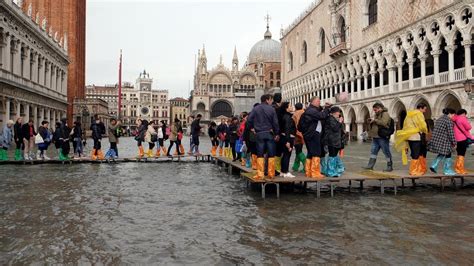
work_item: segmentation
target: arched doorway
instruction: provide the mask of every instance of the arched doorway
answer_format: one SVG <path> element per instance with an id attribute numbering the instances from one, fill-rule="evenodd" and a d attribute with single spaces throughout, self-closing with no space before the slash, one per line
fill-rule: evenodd
<path id="1" fill-rule="evenodd" d="M 394 119 L 396 122 L 396 129 L 398 130 L 403 129 L 403 124 L 407 114 L 407 111 L 405 106 L 402 102 L 398 100 L 394 105 L 392 110 L 393 110 L 392 114 L 395 116 Z"/>
<path id="2" fill-rule="evenodd" d="M 358 133 L 357 128 L 356 117 L 355 112 L 353 108 L 351 108 L 348 113 L 348 115 L 346 119 L 348 119 L 349 122 L 350 120 L 350 132 L 349 132 L 351 142 L 352 140 L 354 141 L 358 139 Z"/>
<path id="3" fill-rule="evenodd" d="M 204 103 L 201 102 L 197 104 L 197 113 L 203 115 L 204 115 L 205 111 L 206 108 Z"/>
<path id="4" fill-rule="evenodd" d="M 457 97 L 450 93 L 446 95 L 438 102 L 440 104 L 436 106 L 439 106 L 439 115 L 441 115 L 441 111 L 445 108 L 450 108 L 455 110 L 456 111 L 457 111 L 463 107 Z"/>
<path id="5" fill-rule="evenodd" d="M 221 116 L 230 117 L 233 115 L 232 106 L 226 101 L 225 101 L 220 100 L 215 102 L 211 110 L 211 117 L 213 118 Z"/>
<path id="6" fill-rule="evenodd" d="M 361 110 L 360 113 L 360 122 L 363 122 L 363 131 L 368 131 L 369 129 L 369 123 L 368 121 L 370 117 L 370 112 L 368 108 L 364 105 Z"/>
<path id="7" fill-rule="evenodd" d="M 427 100 L 424 98 L 419 98 L 415 103 L 413 106 L 413 110 L 414 109 L 421 103 L 423 103 L 427 106 L 427 110 L 424 114 L 426 120 L 432 119 L 432 112 L 431 107 Z"/>

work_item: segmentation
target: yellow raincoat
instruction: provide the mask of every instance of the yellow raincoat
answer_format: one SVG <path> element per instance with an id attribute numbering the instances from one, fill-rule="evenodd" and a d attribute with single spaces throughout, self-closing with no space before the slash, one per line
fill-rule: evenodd
<path id="1" fill-rule="evenodd" d="M 427 125 L 425 121 L 425 118 L 422 112 L 418 110 L 413 110 L 408 112 L 405 120 L 403 125 L 403 129 L 396 132 L 395 139 L 395 149 L 402 153 L 402 161 L 405 166 L 408 162 L 406 151 L 408 148 L 408 140 L 412 135 L 422 133 L 428 133 Z"/>

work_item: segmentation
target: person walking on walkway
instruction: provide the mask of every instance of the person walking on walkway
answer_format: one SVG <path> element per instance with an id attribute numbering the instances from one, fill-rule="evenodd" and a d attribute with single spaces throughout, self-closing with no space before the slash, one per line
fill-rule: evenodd
<path id="1" fill-rule="evenodd" d="M 330 177 L 338 177 L 342 175 L 345 169 L 345 168 L 341 159 L 339 156 L 340 151 L 343 149 L 344 145 L 345 131 L 344 133 L 343 123 L 340 122 L 341 116 L 341 110 L 338 106 L 333 106 L 330 110 L 330 114 L 325 124 L 325 131 L 324 142 L 328 150 L 329 156 L 327 164 L 326 175 Z"/>
<path id="2" fill-rule="evenodd" d="M 249 126 L 253 129 L 256 134 L 257 152 L 258 159 L 257 160 L 257 174 L 253 177 L 256 179 L 263 179 L 265 170 L 265 161 L 264 156 L 266 151 L 268 158 L 268 177 L 271 179 L 275 177 L 275 141 L 278 140 L 279 130 L 280 132 L 277 116 L 275 110 L 271 105 L 272 103 L 272 95 L 266 94 L 261 96 L 261 104 L 255 107 L 252 111 L 249 117 Z"/>
<path id="3" fill-rule="evenodd" d="M 69 142 L 71 130 L 68 125 L 67 120 L 67 118 L 62 118 L 61 121 L 59 131 L 59 141 L 60 145 L 59 154 L 59 160 L 64 161 L 70 160 L 69 154 L 70 150 L 70 144 Z"/>
<path id="4" fill-rule="evenodd" d="M 395 149 L 402 152 L 402 161 L 405 166 L 407 163 L 407 151 L 409 146 L 411 156 L 411 160 L 409 170 L 409 174 L 412 176 L 423 176 L 426 172 L 426 159 L 422 153 L 426 148 L 426 135 L 428 130 L 424 115 L 427 110 L 427 105 L 423 103 L 417 104 L 417 109 L 408 112 L 403 125 L 403 129 L 397 131 L 395 138 Z"/>
<path id="5" fill-rule="evenodd" d="M 91 125 L 90 130 L 92 131 L 93 145 L 93 149 L 91 155 L 92 160 L 98 160 L 96 159 L 102 160 L 104 159 L 104 155 L 101 149 L 101 142 L 102 136 L 106 133 L 104 124 L 103 123 L 100 119 L 98 115 L 94 115 L 94 120 Z"/>
<path id="6" fill-rule="evenodd" d="M 300 167 L 300 163 L 303 167 L 302 171 L 304 174 L 305 170 L 304 168 L 305 166 L 306 156 L 303 152 L 303 148 L 304 142 L 303 135 L 298 129 L 296 132 L 294 147 L 295 153 L 295 159 L 292 168 L 294 172 L 298 172 L 298 171 Z M 296 104 L 295 105 L 295 111 L 292 118 L 293 118 L 296 128 L 297 128 L 301 117 L 304 112 L 303 105 L 304 104 L 298 103 Z"/>
<path id="7" fill-rule="evenodd" d="M 372 139 L 371 152 L 369 161 L 368 165 L 364 168 L 368 170 L 373 170 L 375 165 L 378 153 L 381 148 L 386 158 L 387 166 L 384 170 L 385 172 L 389 172 L 393 171 L 393 167 L 392 156 L 390 151 L 389 140 L 390 136 L 382 136 L 379 134 L 385 130 L 389 130 L 392 124 L 392 120 L 388 113 L 388 110 L 380 103 L 375 103 L 373 106 L 373 110 L 375 114 L 374 118 L 369 118 L 368 122 L 369 124 L 369 135 Z"/>
<path id="8" fill-rule="evenodd" d="M 231 151 L 232 157 L 232 161 L 236 162 L 238 159 L 237 153 L 240 152 L 235 149 L 237 149 L 236 145 L 239 137 L 238 138 L 239 121 L 237 117 L 233 117 L 229 126 L 230 138 Z"/>
<path id="9" fill-rule="evenodd" d="M 321 110 L 320 98 L 316 96 L 311 99 L 311 103 L 300 118 L 298 129 L 303 133 L 305 143 L 308 151 L 305 165 L 306 177 L 317 179 L 321 179 L 325 177 L 321 173 L 321 157 L 323 153 L 322 149 L 323 147 L 321 140 L 321 135 L 323 131 L 323 123 L 328 117 L 331 104 L 327 103 L 324 109 Z"/>
<path id="10" fill-rule="evenodd" d="M 200 154 L 199 147 L 200 143 L 199 139 L 201 132 L 201 128 L 200 121 L 202 117 L 201 113 L 196 116 L 196 119 L 192 122 L 191 127 L 191 131 L 193 147 L 191 151 L 192 152 L 196 155 L 199 156 Z"/>
<path id="11" fill-rule="evenodd" d="M 245 127 L 242 138 L 248 150 L 248 153 L 251 157 L 250 161 L 251 159 L 250 167 L 247 168 L 252 168 L 253 170 L 257 170 L 257 155 L 256 140 L 256 136 L 255 132 L 250 126 L 248 120 L 248 119 L 250 115 L 250 112 L 248 117 L 247 115 L 247 121 L 246 119 Z M 258 104 L 257 102 L 253 107 L 254 108 L 259 105 Z"/>
<path id="12" fill-rule="evenodd" d="M 467 118 L 467 111 L 464 109 L 460 109 L 457 113 L 457 115 L 453 117 L 454 133 L 457 144 L 456 147 L 457 154 L 457 158 L 455 164 L 455 168 L 456 173 L 461 174 L 466 174 L 468 173 L 465 168 L 465 156 L 467 148 L 474 140 L 474 137 L 469 133 L 472 127 Z"/>
<path id="13" fill-rule="evenodd" d="M 75 121 L 74 123 L 74 127 L 72 128 L 71 135 L 73 141 L 74 157 L 80 159 L 83 155 L 83 131 L 81 125 L 82 124 L 78 121 Z"/>
<path id="14" fill-rule="evenodd" d="M 149 143 L 148 144 L 148 149 L 146 153 L 146 154 L 148 158 L 152 158 L 153 156 L 153 151 L 155 144 L 158 140 L 158 136 L 156 131 L 154 127 L 154 121 L 150 121 L 148 125 L 147 130 L 145 136 L 145 142 Z"/>
<path id="15" fill-rule="evenodd" d="M 219 143 L 219 155 L 221 158 L 224 154 L 225 157 L 227 153 L 227 147 L 225 146 L 226 142 L 226 137 L 228 133 L 228 130 L 227 121 L 224 117 L 221 121 L 220 125 L 218 126 L 216 130 Z"/>
<path id="16" fill-rule="evenodd" d="M 216 130 L 217 126 L 215 122 L 211 122 L 210 126 L 208 129 L 208 133 L 211 143 L 211 154 L 212 156 L 216 156 L 216 153 L 218 145 L 217 131 Z"/>
<path id="17" fill-rule="evenodd" d="M 285 110 L 282 117 L 281 131 L 280 138 L 280 142 L 283 146 L 282 150 L 281 169 L 281 173 L 284 178 L 294 178 L 295 176 L 289 171 L 289 167 L 291 155 L 294 147 L 294 142 L 296 135 L 296 127 L 295 122 L 292 117 L 293 107 L 287 102 L 283 102 L 280 106 L 280 110 Z"/>
<path id="18" fill-rule="evenodd" d="M 144 156 L 145 155 L 143 146 L 142 144 L 145 140 L 145 136 L 147 129 L 148 125 L 148 121 L 146 120 L 137 119 L 137 132 L 135 138 L 135 139 L 137 142 L 138 150 L 138 154 L 137 158 L 141 160 Z"/>
<path id="19" fill-rule="evenodd" d="M 13 132 L 12 128 L 13 128 L 14 123 L 12 120 L 8 120 L 6 124 L 4 126 L 0 135 L 0 161 L 7 161 L 9 160 L 8 155 L 8 150 L 12 143 L 14 138 Z"/>
<path id="20" fill-rule="evenodd" d="M 22 129 L 22 124 L 23 120 L 22 117 L 18 117 L 16 121 L 13 128 L 14 130 L 14 139 L 16 147 L 15 151 L 14 158 L 16 161 L 19 161 L 23 160 L 22 150 L 24 149 L 22 132 L 21 127 Z"/>
<path id="21" fill-rule="evenodd" d="M 46 153 L 52 138 L 51 134 L 49 130 L 49 122 L 45 121 L 41 121 L 41 125 L 38 129 L 38 134 L 35 138 L 39 138 L 39 141 L 34 140 L 36 141 L 38 145 L 37 159 L 40 160 L 40 159 L 45 160 L 50 160 Z"/>
<path id="22" fill-rule="evenodd" d="M 180 141 L 179 136 L 181 133 L 181 139 L 182 137 L 182 132 L 181 123 L 179 119 L 177 118 L 176 117 L 172 126 L 170 137 L 170 144 L 167 151 L 167 156 L 170 157 L 171 157 L 170 153 L 172 148 L 175 143 L 176 145 L 176 149 L 178 156 L 181 156 L 182 154 L 180 150 Z"/>
<path id="23" fill-rule="evenodd" d="M 453 169 L 453 161 L 451 155 L 453 150 L 456 145 L 456 140 L 454 134 L 453 123 L 452 119 L 455 114 L 455 110 L 446 107 L 443 111 L 443 115 L 435 121 L 435 126 L 433 132 L 432 137 L 428 145 L 428 150 L 433 153 L 437 154 L 437 156 L 430 166 L 430 170 L 434 173 L 437 173 L 437 169 L 440 162 L 444 160 L 443 175 L 455 175 L 456 173 Z"/>
<path id="24" fill-rule="evenodd" d="M 27 160 L 33 160 L 33 150 L 35 143 L 35 137 L 37 133 L 35 130 L 34 123 L 32 119 L 30 119 L 27 123 L 22 126 L 21 130 L 21 134 L 23 138 L 24 152 L 24 159 Z"/>
<path id="25" fill-rule="evenodd" d="M 157 131 L 158 139 L 156 147 L 157 147 L 156 156 L 156 157 L 160 157 L 162 151 L 163 155 L 166 155 L 167 151 L 166 147 L 165 146 L 165 140 L 169 137 L 167 133 L 167 126 L 165 122 L 166 121 L 160 121 L 158 127 Z"/>
<path id="26" fill-rule="evenodd" d="M 110 145 L 110 147 L 105 156 L 106 159 L 112 158 L 114 159 L 118 158 L 119 154 L 118 149 L 118 144 L 120 136 L 121 129 L 120 122 L 116 120 L 118 119 L 112 118 L 108 127 L 108 137 Z"/>

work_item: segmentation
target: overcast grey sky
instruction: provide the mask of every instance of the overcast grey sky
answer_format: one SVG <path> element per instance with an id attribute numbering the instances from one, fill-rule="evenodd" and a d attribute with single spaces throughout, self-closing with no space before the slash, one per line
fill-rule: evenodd
<path id="1" fill-rule="evenodd" d="M 171 97 L 189 97 L 189 84 L 193 79 L 195 59 L 198 50 L 205 44 L 209 68 L 218 64 L 221 53 L 225 65 L 230 68 L 234 46 L 237 47 L 240 66 L 243 65 L 253 44 L 262 39 L 266 25 L 264 17 L 268 12 L 272 18 L 270 28 L 274 39 L 279 39 L 281 26 L 287 27 L 311 2 L 310 0 L 281 0 L 277 1 L 263 0 L 252 1 L 246 0 L 237 2 L 228 0 L 212 1 L 177 1 L 149 0 L 145 1 L 87 0 L 87 47 L 86 84 L 115 84 L 118 80 L 118 67 L 119 51 L 123 48 L 123 81 L 130 81 L 134 83 L 140 72 L 146 69 L 154 79 L 154 89 L 168 89 Z"/>

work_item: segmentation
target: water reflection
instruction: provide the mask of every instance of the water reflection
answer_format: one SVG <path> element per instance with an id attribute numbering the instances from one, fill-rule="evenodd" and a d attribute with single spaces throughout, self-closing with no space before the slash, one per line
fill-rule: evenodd
<path id="1" fill-rule="evenodd" d="M 472 226 L 474 201 L 472 188 L 456 192 L 437 193 L 434 189 L 419 189 L 415 192 L 405 191 L 399 196 L 381 196 L 375 193 L 345 193 L 335 198 L 315 199 L 313 194 L 285 194 L 281 200 L 272 199 L 261 200 L 258 191 L 249 191 L 237 177 L 226 175 L 213 165 L 192 163 L 150 164 L 129 163 L 110 165 L 103 164 L 62 166 L 54 165 L 38 165 L 25 167 L 5 166 L 0 167 L 0 264 L 57 263 L 97 263 L 116 264 L 120 263 L 207 264 L 297 264 L 314 263 L 379 264 L 472 264 L 474 230 Z"/>

